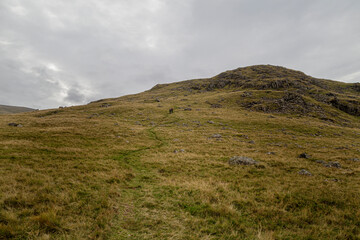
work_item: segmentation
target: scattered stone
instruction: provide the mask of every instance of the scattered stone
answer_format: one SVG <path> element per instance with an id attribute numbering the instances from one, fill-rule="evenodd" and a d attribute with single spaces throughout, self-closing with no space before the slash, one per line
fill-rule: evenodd
<path id="1" fill-rule="evenodd" d="M 181 153 L 186 151 L 184 149 L 180 149 L 178 150 L 174 150 L 174 153 Z"/>
<path id="2" fill-rule="evenodd" d="M 252 96 L 252 93 L 250 92 L 246 92 L 246 91 L 242 93 L 241 96 L 244 97 L 248 97 Z"/>
<path id="3" fill-rule="evenodd" d="M 275 118 L 275 116 L 271 115 L 269 115 L 268 118 Z"/>
<path id="4" fill-rule="evenodd" d="M 247 143 L 251 144 L 255 144 L 255 141 L 252 140 Z"/>
<path id="5" fill-rule="evenodd" d="M 359 158 L 352 158 L 347 160 L 350 161 L 359 162 L 360 160 Z"/>
<path id="6" fill-rule="evenodd" d="M 106 108 L 111 106 L 112 105 L 108 103 L 104 103 L 99 106 L 101 107 L 105 107 Z"/>
<path id="7" fill-rule="evenodd" d="M 214 124 L 214 122 L 210 120 L 211 121 L 207 121 L 207 123 L 212 124 Z"/>
<path id="8" fill-rule="evenodd" d="M 222 138 L 222 135 L 220 134 L 214 134 L 210 137 L 213 138 Z"/>
<path id="9" fill-rule="evenodd" d="M 8 126 L 19 127 L 23 127 L 23 125 L 22 124 L 14 123 L 9 123 Z"/>
<path id="10" fill-rule="evenodd" d="M 237 136 L 247 139 L 249 139 L 248 135 L 242 134 L 241 134 Z"/>
<path id="11" fill-rule="evenodd" d="M 157 98 L 156 97 L 155 102 L 159 102 L 161 101 Z"/>
<path id="12" fill-rule="evenodd" d="M 269 143 L 266 145 L 272 146 L 283 147 L 287 147 L 287 144 L 285 143 L 280 142 L 276 143 Z"/>
<path id="13" fill-rule="evenodd" d="M 235 156 L 231 158 L 230 157 L 229 164 L 232 165 L 256 165 L 259 163 L 253 159 L 249 157 L 241 156 Z"/>
<path id="14" fill-rule="evenodd" d="M 339 182 L 340 180 L 335 178 L 333 179 L 327 179 L 324 181 L 328 181 Z"/>
<path id="15" fill-rule="evenodd" d="M 326 162 L 322 160 L 316 160 L 316 163 L 322 164 L 326 164 Z"/>
<path id="16" fill-rule="evenodd" d="M 184 111 L 191 111 L 192 109 L 188 107 L 189 108 L 184 108 Z"/>
<path id="17" fill-rule="evenodd" d="M 329 162 L 323 165 L 326 167 L 328 167 L 341 168 L 341 164 L 338 162 Z"/>
<path id="18" fill-rule="evenodd" d="M 91 115 L 87 118 L 90 119 L 94 117 L 99 116 L 99 115 L 100 114 L 96 113 Z"/>
<path id="19" fill-rule="evenodd" d="M 135 124 L 138 125 L 143 125 L 138 121 L 136 121 Z"/>
<path id="20" fill-rule="evenodd" d="M 297 173 L 301 175 L 312 176 L 312 174 L 308 171 L 304 169 L 302 169 Z"/>
<path id="21" fill-rule="evenodd" d="M 348 150 L 350 148 L 345 147 L 341 146 L 343 147 L 337 147 L 334 149 L 339 150 Z"/>
<path id="22" fill-rule="evenodd" d="M 266 154 L 271 155 L 275 155 L 277 153 L 273 152 L 269 152 Z"/>
<path id="23" fill-rule="evenodd" d="M 306 153 L 305 153 L 301 153 L 299 156 L 299 158 L 303 158 L 308 159 L 312 157 L 308 154 Z"/>
<path id="24" fill-rule="evenodd" d="M 264 169 L 266 167 L 263 165 L 256 165 L 256 168 L 260 169 Z"/>
<path id="25" fill-rule="evenodd" d="M 114 123 L 114 126 L 118 126 L 119 124 L 118 123 Z"/>
<path id="26" fill-rule="evenodd" d="M 211 106 L 209 107 L 214 108 L 222 108 L 222 105 L 220 104 L 211 104 Z"/>

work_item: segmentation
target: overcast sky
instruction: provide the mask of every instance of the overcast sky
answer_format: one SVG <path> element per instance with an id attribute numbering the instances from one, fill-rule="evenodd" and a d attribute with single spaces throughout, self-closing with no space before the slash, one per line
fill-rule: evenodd
<path id="1" fill-rule="evenodd" d="M 211 77 L 223 71 L 245 66 L 260 64 L 280 65 L 302 71 L 311 76 L 349 82 L 360 82 L 360 0 L 354 0 L 97 0 L 0 0 L 0 104 L 27 106 L 40 109 L 81 104 L 101 98 L 116 97 L 149 89 L 156 84 L 196 78 Z"/>

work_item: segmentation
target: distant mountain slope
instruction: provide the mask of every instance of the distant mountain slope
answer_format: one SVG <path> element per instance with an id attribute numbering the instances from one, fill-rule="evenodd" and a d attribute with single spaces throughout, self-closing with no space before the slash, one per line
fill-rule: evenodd
<path id="1" fill-rule="evenodd" d="M 30 112 L 35 110 L 35 109 L 23 107 L 13 106 L 4 105 L 0 105 L 0 114 L 10 114 L 15 113 Z"/>

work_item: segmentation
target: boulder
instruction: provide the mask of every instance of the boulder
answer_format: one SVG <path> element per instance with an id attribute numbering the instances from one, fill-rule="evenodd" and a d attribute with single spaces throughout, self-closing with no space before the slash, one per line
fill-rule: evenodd
<path id="1" fill-rule="evenodd" d="M 241 156 L 235 156 L 231 158 L 230 157 L 229 164 L 232 165 L 256 165 L 259 163 L 253 159 L 249 157 Z"/>
<path id="2" fill-rule="evenodd" d="M 338 162 L 329 162 L 323 165 L 325 166 L 326 167 L 341 168 L 341 164 Z"/>
<path id="3" fill-rule="evenodd" d="M 222 135 L 220 134 L 214 134 L 210 137 L 213 138 L 222 138 Z"/>
<path id="4" fill-rule="evenodd" d="M 302 158 L 308 159 L 311 158 L 311 155 L 310 155 L 306 153 L 302 153 L 297 157 Z"/>
<path id="5" fill-rule="evenodd" d="M 21 124 L 15 123 L 11 122 L 13 123 L 9 123 L 8 126 L 17 127 L 23 127 L 23 125 Z"/>
<path id="6" fill-rule="evenodd" d="M 308 171 L 304 169 L 301 169 L 298 173 L 301 175 L 312 176 L 312 174 Z"/>

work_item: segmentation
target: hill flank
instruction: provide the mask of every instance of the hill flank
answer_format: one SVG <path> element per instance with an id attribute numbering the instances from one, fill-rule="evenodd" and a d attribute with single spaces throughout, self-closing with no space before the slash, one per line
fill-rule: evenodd
<path id="1" fill-rule="evenodd" d="M 360 238 L 360 160 L 360 117 L 341 110 L 330 102 L 317 100 L 314 94 L 331 93 L 344 100 L 359 99 L 357 85 L 323 80 L 311 85 L 312 78 L 298 72 L 277 67 L 255 66 L 224 73 L 209 79 L 202 79 L 159 85 L 143 93 L 112 99 L 101 100 L 82 106 L 0 116 L 0 238 L 11 239 L 356 239 Z M 284 97 L 285 110 L 277 111 L 272 105 Z M 268 83 L 286 79 L 291 83 L 274 88 Z M 258 73 L 254 69 L 276 69 L 274 73 Z M 237 79 L 232 75 L 238 72 L 253 80 Z M 21 128 L 7 125 L 11 122 L 21 124 Z M 258 74 L 265 74 L 264 79 L 257 79 Z M 321 113 L 332 120 L 322 119 Z M 248 106 L 248 102 L 262 102 Z M 293 75 L 280 76 L 288 72 Z M 168 113 L 171 107 L 175 113 Z"/>

